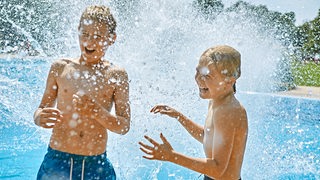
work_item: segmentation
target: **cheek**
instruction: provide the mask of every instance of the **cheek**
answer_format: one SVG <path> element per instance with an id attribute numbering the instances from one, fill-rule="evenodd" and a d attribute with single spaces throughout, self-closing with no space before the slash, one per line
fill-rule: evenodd
<path id="1" fill-rule="evenodd" d="M 204 81 L 206 85 L 209 89 L 210 90 L 218 90 L 223 89 L 224 85 L 225 87 L 225 82 L 221 81 L 220 81 L 209 79 L 210 80 L 206 80 Z"/>
<path id="2" fill-rule="evenodd" d="M 109 46 L 108 42 L 106 41 L 99 41 L 98 44 L 99 46 L 105 49 Z"/>

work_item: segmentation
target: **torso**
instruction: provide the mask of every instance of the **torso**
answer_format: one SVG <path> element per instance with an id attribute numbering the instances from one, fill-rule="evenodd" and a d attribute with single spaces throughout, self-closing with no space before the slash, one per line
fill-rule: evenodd
<path id="1" fill-rule="evenodd" d="M 106 109 L 110 112 L 113 102 L 113 95 L 115 87 L 115 83 L 112 76 L 112 68 L 109 63 L 104 63 L 102 68 L 89 68 L 80 64 L 75 60 L 61 60 L 58 74 L 56 80 L 58 86 L 57 103 L 57 108 L 62 112 L 63 116 L 62 121 L 54 126 L 50 142 L 50 147 L 57 150 L 74 154 L 87 155 L 95 155 L 103 153 L 106 149 L 107 137 L 107 130 L 92 117 L 88 116 L 84 116 L 76 112 L 72 107 L 73 94 L 77 94 L 80 95 L 84 93 L 94 99 Z"/>
<path id="2" fill-rule="evenodd" d="M 234 142 L 231 151 L 231 155 L 230 159 L 228 163 L 228 167 L 223 175 L 220 179 L 238 179 L 240 176 L 241 168 L 243 160 L 246 142 L 247 136 L 247 120 L 246 113 L 242 106 L 239 104 L 234 113 L 238 113 L 239 117 L 243 117 L 244 121 L 241 122 L 237 119 L 234 120 L 235 125 Z M 221 106 L 223 107 L 214 108 L 210 101 L 208 113 L 205 123 L 204 130 L 204 134 L 203 145 L 205 154 L 207 158 L 214 158 L 214 144 L 215 146 L 214 138 L 215 134 L 217 136 L 223 137 L 223 135 L 219 135 L 216 131 L 215 127 L 215 123 L 214 114 L 221 108 L 229 108 Z M 231 131 L 228 135 L 232 135 Z"/>

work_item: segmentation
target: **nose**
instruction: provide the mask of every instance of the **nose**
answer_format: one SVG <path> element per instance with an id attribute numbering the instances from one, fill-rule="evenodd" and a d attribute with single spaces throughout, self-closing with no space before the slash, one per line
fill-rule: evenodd
<path id="1" fill-rule="evenodd" d="M 201 74 L 197 72 L 195 75 L 195 82 L 196 80 L 197 84 L 200 84 L 204 82 L 204 79 L 202 75 L 199 75 Z"/>

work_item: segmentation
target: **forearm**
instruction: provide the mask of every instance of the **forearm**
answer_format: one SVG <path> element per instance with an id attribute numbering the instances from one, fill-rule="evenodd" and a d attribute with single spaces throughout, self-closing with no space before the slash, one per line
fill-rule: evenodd
<path id="1" fill-rule="evenodd" d="M 223 174 L 223 170 L 219 170 L 221 169 L 218 165 L 218 164 L 215 159 L 201 158 L 195 158 L 189 157 L 180 153 L 173 151 L 172 156 L 168 161 L 184 167 L 200 173 L 203 174 L 207 175 L 214 178 L 218 178 Z"/>
<path id="2" fill-rule="evenodd" d="M 196 139 L 201 143 L 203 143 L 204 128 L 196 123 L 189 119 L 185 116 L 183 114 L 179 113 L 179 114 L 176 118 L 180 123 L 189 133 L 192 136 Z"/>
<path id="3" fill-rule="evenodd" d="M 108 111 L 105 109 L 101 107 L 100 106 L 98 110 L 96 110 L 96 111 L 94 119 L 99 122 L 102 126 L 111 131 L 120 134 L 125 134 L 129 131 L 130 127 L 130 119 L 117 115 L 113 115 Z"/>

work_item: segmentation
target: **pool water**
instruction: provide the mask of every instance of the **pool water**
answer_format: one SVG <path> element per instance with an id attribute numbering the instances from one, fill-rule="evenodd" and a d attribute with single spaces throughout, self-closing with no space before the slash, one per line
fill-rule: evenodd
<path id="1" fill-rule="evenodd" d="M 320 100 L 288 97 L 271 94 L 244 92 L 239 91 L 237 97 L 247 109 L 249 121 L 249 133 L 242 173 L 242 179 L 298 179 L 320 179 L 320 144 L 319 140 L 320 128 Z M 32 116 L 40 101 L 44 87 L 51 60 L 31 59 L 7 59 L 0 59 L 0 169 L 0 179 L 12 179 L 16 180 L 35 179 L 37 171 L 45 154 L 51 131 L 34 126 Z M 145 84 L 135 80 L 136 76 L 132 72 L 131 83 L 132 126 L 129 133 L 123 136 L 111 133 L 109 139 L 107 151 L 108 157 L 113 164 L 119 179 L 201 179 L 200 174 L 179 166 L 165 162 L 143 160 L 137 142 L 143 140 L 144 133 L 156 138 L 162 131 L 176 150 L 191 156 L 204 157 L 201 145 L 191 138 L 187 133 L 177 122 L 165 117 L 151 115 L 147 112 L 155 102 L 144 101 L 140 87 Z M 193 118 L 200 117 L 194 121 L 203 124 L 207 102 L 198 98 L 196 92 L 189 95 L 192 103 L 187 106 L 188 116 Z M 159 93 L 165 100 L 166 96 L 162 95 L 159 89 L 154 89 L 155 93 Z M 173 94 L 168 97 L 168 101 L 179 94 Z M 191 85 L 186 91 L 195 91 Z M 182 91 L 181 97 L 188 93 Z M 191 108 L 199 106 L 202 108 Z M 134 82 L 138 82 L 136 86 Z"/>

